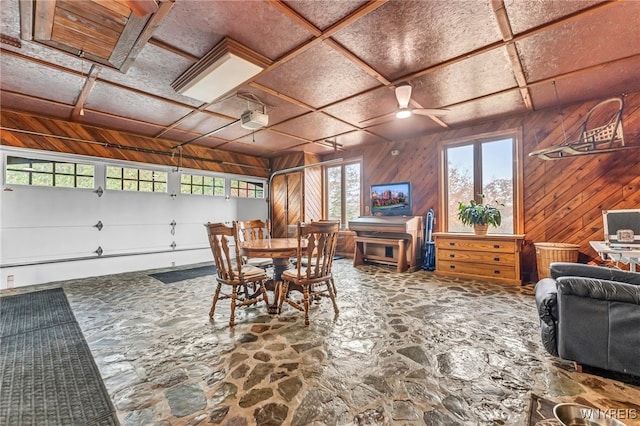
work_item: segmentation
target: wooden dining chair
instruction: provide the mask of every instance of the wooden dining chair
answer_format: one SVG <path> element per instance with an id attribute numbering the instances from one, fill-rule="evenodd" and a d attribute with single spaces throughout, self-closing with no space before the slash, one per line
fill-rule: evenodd
<path id="1" fill-rule="evenodd" d="M 237 228 L 237 232 L 238 240 L 242 242 L 247 241 L 267 239 L 270 238 L 270 222 L 257 219 L 255 220 L 251 220 L 235 221 Z M 243 263 L 265 269 L 274 265 L 271 258 L 251 258 L 243 257 Z"/>
<path id="2" fill-rule="evenodd" d="M 238 245 L 236 225 L 229 226 L 222 223 L 208 223 L 204 225 L 207 229 L 209 240 L 217 271 L 217 285 L 209 315 L 210 319 L 213 320 L 217 301 L 230 298 L 230 315 L 229 326 L 233 328 L 235 321 L 235 307 L 249 306 L 262 301 L 269 307 L 269 302 L 265 286 L 267 278 L 266 272 L 262 269 L 254 266 L 243 264 Z M 231 293 L 223 291 L 223 286 L 230 287 Z"/>
<path id="3" fill-rule="evenodd" d="M 331 299 L 336 317 L 340 313 L 336 303 L 335 286 L 332 273 L 332 266 L 338 238 L 339 222 L 324 222 L 298 223 L 296 237 L 298 241 L 296 268 L 287 270 L 282 273 L 282 290 L 280 291 L 279 312 L 281 312 L 284 302 L 305 313 L 305 325 L 309 325 L 309 308 L 311 299 L 318 299 L 322 297 L 327 297 Z M 302 293 L 302 300 L 298 296 L 294 297 L 295 291 Z"/>

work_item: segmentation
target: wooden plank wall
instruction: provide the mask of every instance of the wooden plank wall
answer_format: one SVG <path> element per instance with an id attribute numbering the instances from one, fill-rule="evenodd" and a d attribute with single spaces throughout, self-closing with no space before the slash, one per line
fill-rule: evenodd
<path id="1" fill-rule="evenodd" d="M 182 167 L 218 172 L 263 177 L 269 177 L 269 160 L 242 154 L 194 145 L 187 145 L 182 148 L 182 159 L 180 163 L 179 150 L 171 149 L 178 143 L 166 140 L 143 137 L 110 130 L 4 110 L 2 110 L 0 116 L 3 129 L 1 135 L 1 145 L 66 153 L 171 166 L 177 167 L 179 163 Z M 30 134 L 16 132 L 5 129 L 16 129 L 38 133 Z M 77 140 L 66 140 L 58 137 L 72 138 Z M 37 134 L 53 135 L 55 136 L 42 136 Z"/>
<path id="2" fill-rule="evenodd" d="M 322 219 L 322 167 L 310 167 L 304 169 L 276 176 L 272 181 L 271 190 L 271 215 L 272 233 L 274 237 L 281 237 L 288 234 L 288 225 L 292 225 L 300 221 Z M 320 157 L 314 154 L 304 153 L 294 153 L 272 159 L 272 166 L 274 170 L 283 170 L 320 162 Z"/>
<path id="3" fill-rule="evenodd" d="M 578 128 L 588 111 L 602 99 L 579 104 L 546 110 L 406 140 L 375 145 L 339 154 L 343 158 L 363 157 L 363 189 L 374 183 L 397 181 L 411 181 L 413 188 L 414 214 L 421 215 L 438 206 L 438 143 L 485 133 L 521 128 L 523 133 L 524 169 L 524 217 L 527 244 L 524 249 L 523 269 L 531 281 L 536 279 L 534 242 L 566 242 L 580 245 L 581 262 L 596 257 L 588 242 L 603 238 L 602 210 L 640 208 L 640 149 L 617 153 L 549 161 L 526 156 L 530 152 L 541 148 L 559 145 L 563 142 L 563 125 L 568 135 Z M 177 166 L 178 157 L 170 155 L 173 142 L 141 137 L 88 126 L 3 110 L 0 116 L 3 127 L 23 129 L 37 132 L 113 144 L 109 146 L 63 140 L 58 138 L 24 134 L 3 130 L 1 143 L 5 145 L 173 166 Z M 183 157 L 192 156 L 196 158 L 182 160 L 182 167 L 268 178 L 271 169 L 278 170 L 304 165 L 319 160 L 315 155 L 295 153 L 270 160 L 192 145 L 183 149 Z M 311 167 L 301 175 L 299 183 L 278 178 L 274 179 L 272 191 L 272 219 L 286 225 L 283 206 L 296 202 L 300 220 L 315 218 L 322 209 L 322 174 Z M 640 146 L 640 91 L 626 95 L 623 120 L 627 144 Z M 363 206 L 369 205 L 368 191 L 364 191 Z M 344 241 L 344 248 L 352 247 L 351 241 Z M 332 154 L 321 159 L 325 160 L 339 156 Z M 391 150 L 398 150 L 400 155 L 392 156 Z M 435 231 L 440 230 L 436 220 Z"/>
<path id="4" fill-rule="evenodd" d="M 323 179 L 322 166 L 312 167 L 304 169 L 304 201 L 304 220 L 318 220 L 323 218 Z M 319 155 L 305 153 L 305 165 L 315 164 L 321 161 L 321 159 Z"/>
<path id="5" fill-rule="evenodd" d="M 298 191 L 302 190 L 302 172 L 296 172 L 294 173 L 287 173 L 275 176 L 271 182 L 270 195 L 270 217 L 272 233 L 272 237 L 283 237 L 288 235 L 288 228 L 289 220 L 301 220 L 295 215 L 295 211 L 302 212 L 301 206 L 293 206 L 292 211 L 289 211 L 289 204 L 302 203 L 302 193 L 293 191 L 294 187 Z M 304 153 L 301 152 L 278 157 L 271 160 L 271 167 L 274 172 L 297 167 L 304 164 Z"/>
<path id="6" fill-rule="evenodd" d="M 534 242 L 562 242 L 580 245 L 580 262 L 597 257 L 589 244 L 589 240 L 603 240 L 602 210 L 640 208 L 640 149 L 551 161 L 528 156 L 529 152 L 542 148 L 563 144 L 563 124 L 568 135 L 578 128 L 589 110 L 602 99 L 589 102 L 537 112 L 403 141 L 380 144 L 341 154 L 345 158 L 363 156 L 363 189 L 374 183 L 398 181 L 411 181 L 413 190 L 413 210 L 415 215 L 423 215 L 433 207 L 438 218 L 438 144 L 444 141 L 466 138 L 478 134 L 521 128 L 523 132 L 524 210 L 526 240 L 523 263 L 526 280 L 536 280 L 536 267 Z M 627 145 L 640 146 L 640 91 L 626 95 L 623 121 Z M 363 192 L 363 207 L 369 204 L 368 190 Z M 398 150 L 400 155 L 392 156 L 391 150 Z M 436 219 L 435 230 L 440 230 Z"/>

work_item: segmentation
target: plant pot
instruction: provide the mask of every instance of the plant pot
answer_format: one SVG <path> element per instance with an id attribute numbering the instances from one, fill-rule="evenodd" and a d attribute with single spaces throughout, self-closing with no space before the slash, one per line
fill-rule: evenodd
<path id="1" fill-rule="evenodd" d="M 476 235 L 486 235 L 488 230 L 488 224 L 483 225 L 477 224 L 474 225 L 474 230 Z"/>

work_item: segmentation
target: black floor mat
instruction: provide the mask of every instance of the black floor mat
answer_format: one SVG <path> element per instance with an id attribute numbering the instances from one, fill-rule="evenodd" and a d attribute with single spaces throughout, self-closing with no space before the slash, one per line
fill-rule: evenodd
<path id="1" fill-rule="evenodd" d="M 92 355 L 62 289 L 53 289 L 0 298 L 0 329 L 2 333 L 0 340 L 0 425 L 119 425 L 115 411 Z"/>
<path id="2" fill-rule="evenodd" d="M 159 273 L 149 274 L 153 278 L 157 279 L 166 284 L 173 283 L 189 279 L 212 275 L 216 274 L 216 269 L 214 265 L 208 265 L 199 267 L 171 271 Z"/>

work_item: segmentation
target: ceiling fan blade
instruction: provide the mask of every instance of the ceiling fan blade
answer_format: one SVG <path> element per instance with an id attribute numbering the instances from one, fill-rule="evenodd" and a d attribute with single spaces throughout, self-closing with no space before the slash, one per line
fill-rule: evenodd
<path id="1" fill-rule="evenodd" d="M 396 97 L 400 108 L 407 108 L 409 104 L 411 98 L 412 88 L 408 83 L 402 83 L 397 85 L 395 91 Z"/>
<path id="2" fill-rule="evenodd" d="M 439 116 L 445 115 L 451 110 L 445 109 L 439 109 L 421 108 L 417 108 L 412 110 L 413 113 L 419 115 L 423 115 L 430 116 L 428 115 Z"/>
<path id="3" fill-rule="evenodd" d="M 374 125 L 380 124 L 386 121 L 388 121 L 394 117 L 395 117 L 396 112 L 390 112 L 392 113 L 388 113 L 378 116 L 367 119 L 360 122 L 364 127 L 368 127 Z"/>
<path id="4" fill-rule="evenodd" d="M 159 7 L 155 0 L 126 0 L 125 2 L 133 12 L 135 14 L 138 16 L 145 16 L 149 14 L 157 11 Z"/>

